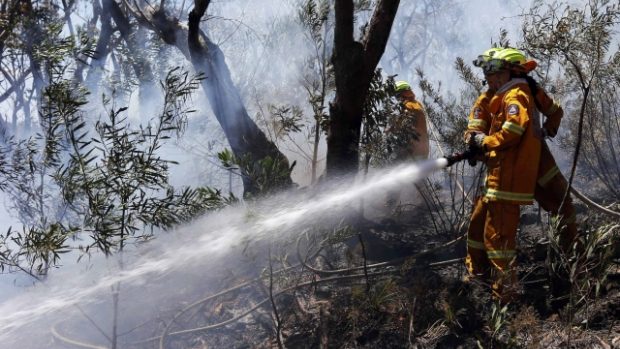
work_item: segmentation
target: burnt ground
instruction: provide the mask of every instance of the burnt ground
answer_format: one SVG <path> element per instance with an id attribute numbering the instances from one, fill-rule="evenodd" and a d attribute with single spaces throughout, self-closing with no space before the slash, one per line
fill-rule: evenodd
<path id="1" fill-rule="evenodd" d="M 162 304 L 159 318 L 123 337 L 117 348 L 199 349 L 210 348 L 564 348 L 620 348 L 620 268 L 615 237 L 596 235 L 596 228 L 605 222 L 593 220 L 584 229 L 586 251 L 579 256 L 557 256 L 536 208 L 524 209 L 519 237 L 518 266 L 521 287 L 520 298 L 503 307 L 491 299 L 488 285 L 465 277 L 463 229 L 452 232 L 436 232 L 438 224 L 421 209 L 376 220 L 359 219 L 339 229 L 300 236 L 298 240 L 284 244 L 279 254 L 273 253 L 271 266 L 263 265 L 254 273 L 222 274 L 219 292 L 188 294 L 185 303 Z M 66 341 L 58 348 L 75 347 Z M 80 333 L 69 333 L 67 337 L 79 338 Z"/>
<path id="2" fill-rule="evenodd" d="M 138 337 L 156 336 L 158 341 L 128 342 L 124 346 L 134 348 L 457 348 L 620 348 L 620 270 L 610 240 L 601 239 L 583 260 L 554 257 L 553 245 L 546 237 L 537 210 L 531 209 L 523 212 L 518 261 L 522 289 L 519 299 L 503 307 L 491 299 L 488 286 L 479 281 L 466 279 L 462 259 L 465 249 L 460 233 L 438 234 L 428 227 L 432 225 L 424 214 L 410 216 L 408 221 L 393 217 L 379 221 L 366 221 L 330 234 L 322 243 L 305 242 L 298 257 L 305 261 L 301 266 L 292 264 L 282 272 L 278 268 L 288 265 L 281 259 L 270 269 L 264 269 L 255 282 L 248 282 L 248 278 L 229 279 L 222 289 L 249 284 L 221 295 L 196 302 L 192 309 L 181 312 L 181 305 L 172 306 L 162 314 L 163 324 L 142 332 Z"/>

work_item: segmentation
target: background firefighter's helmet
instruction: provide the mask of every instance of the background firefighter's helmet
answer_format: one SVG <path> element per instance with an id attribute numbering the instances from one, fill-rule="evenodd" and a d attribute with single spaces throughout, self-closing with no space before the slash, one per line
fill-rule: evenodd
<path id="1" fill-rule="evenodd" d="M 395 93 L 401 93 L 408 90 L 411 90 L 411 87 L 409 83 L 405 81 L 396 81 L 395 84 Z"/>

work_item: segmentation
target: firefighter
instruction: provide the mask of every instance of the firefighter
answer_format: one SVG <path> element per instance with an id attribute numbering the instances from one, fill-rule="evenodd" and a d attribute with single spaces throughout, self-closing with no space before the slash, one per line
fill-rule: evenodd
<path id="1" fill-rule="evenodd" d="M 557 101 L 555 101 L 527 74 L 537 67 L 534 61 L 529 61 L 523 70 L 517 70 L 515 74 L 526 79 L 535 98 L 535 104 L 537 108 L 546 118 L 542 126 L 542 143 L 538 177 L 535 193 L 535 199 L 543 209 L 559 219 L 559 238 L 560 246 L 564 252 L 569 252 L 575 241 L 577 231 L 575 211 L 570 194 L 563 203 L 562 201 L 568 188 L 568 182 L 560 171 L 552 154 L 544 138 L 548 137 L 552 138 L 556 136 L 563 116 L 563 110 Z"/>
<path id="2" fill-rule="evenodd" d="M 402 160 L 427 159 L 429 155 L 429 141 L 426 120 L 426 116 L 422 104 L 416 100 L 415 95 L 411 88 L 410 84 L 405 81 L 395 81 L 395 92 L 396 96 L 402 104 L 404 113 L 389 120 L 386 132 L 389 137 L 394 139 L 395 144 L 392 149 L 396 154 L 396 161 Z"/>
<path id="3" fill-rule="evenodd" d="M 539 124 L 534 98 L 526 80 L 516 73 L 531 65 L 520 51 L 514 49 L 492 50 L 487 51 L 473 63 L 482 68 L 490 90 L 480 96 L 474 106 L 469 126 L 477 132 L 469 132 L 466 140 L 485 154 L 483 159 L 487 166 L 487 174 L 484 193 L 475 208 L 469 230 L 472 234 L 468 236 L 468 251 L 475 252 L 468 254 L 467 262 L 469 271 L 473 274 L 482 275 L 491 279 L 494 296 L 504 302 L 509 302 L 515 296 L 516 276 L 514 265 L 516 254 L 516 234 L 519 221 L 520 205 L 532 204 L 537 181 L 541 148 L 542 131 Z M 483 238 L 475 236 L 475 232 L 483 232 Z M 474 229 L 482 225 L 483 229 Z"/>
<path id="4" fill-rule="evenodd" d="M 485 224 L 487 212 L 487 206 L 483 194 L 475 199 L 474 205 L 467 234 L 467 254 L 465 263 L 470 276 L 474 276 L 486 282 L 490 277 L 490 263 L 488 259 L 484 241 Z M 488 134 L 491 121 L 491 114 L 489 111 L 489 104 L 496 91 L 490 87 L 480 95 L 475 102 L 470 112 L 467 129 L 465 133 L 465 142 L 468 146 L 472 138 L 477 134 Z M 491 48 L 478 57 L 478 61 L 487 62 L 502 48 Z M 483 158 L 478 158 L 475 160 L 483 160 Z M 475 65 L 480 66 L 479 62 Z"/>
<path id="5" fill-rule="evenodd" d="M 562 203 L 567 187 L 567 181 L 560 171 L 544 139 L 542 145 L 538 177 L 534 197 L 541 207 L 559 219 L 560 235 L 560 245 L 564 252 L 569 252 L 575 240 L 577 233 L 575 218 L 575 211 L 570 196 Z M 482 197 L 477 197 L 468 231 L 468 252 L 466 263 L 471 274 L 485 277 L 488 276 L 489 264 L 483 245 L 484 237 L 484 227 L 486 212 L 486 207 Z M 564 112 L 558 102 L 553 100 L 549 96 L 527 73 L 535 69 L 536 65 L 535 61 L 528 61 L 522 68 L 513 72 L 514 75 L 525 78 L 534 94 L 536 107 L 546 118 L 542 130 L 544 136 L 554 137 L 557 133 Z M 470 113 L 466 138 L 472 133 L 488 133 L 490 116 L 487 106 L 494 92 L 491 88 L 480 95 Z M 488 60 L 497 51 L 503 48 L 492 48 L 481 55 L 479 59 Z"/>
<path id="6" fill-rule="evenodd" d="M 422 104 L 417 101 L 409 83 L 405 81 L 395 81 L 395 92 L 397 99 L 401 102 L 403 111 L 402 113 L 388 120 L 385 132 L 386 139 L 395 162 L 410 161 L 424 159 L 428 159 L 429 153 L 429 140 L 426 121 L 426 116 Z M 402 189 L 388 192 L 387 197 L 387 206 L 393 208 L 399 203 Z"/>

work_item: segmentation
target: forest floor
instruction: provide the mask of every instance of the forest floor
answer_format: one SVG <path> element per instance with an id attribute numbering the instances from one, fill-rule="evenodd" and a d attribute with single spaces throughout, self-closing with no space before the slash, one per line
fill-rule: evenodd
<path id="1" fill-rule="evenodd" d="M 271 266 L 251 289 L 244 288 L 248 278 L 228 280 L 229 291 L 197 303 L 194 308 L 179 316 L 178 308 L 170 311 L 170 316 L 177 314 L 169 327 L 156 329 L 153 334 L 166 337 L 159 344 L 136 345 L 135 348 L 473 348 L 620 348 L 620 267 L 617 256 L 596 255 L 601 250 L 593 249 L 585 262 L 568 258 L 558 265 L 568 271 L 553 273 L 549 255 L 551 248 L 535 211 L 530 209 L 523 212 L 517 259 L 521 291 L 518 299 L 504 307 L 493 300 L 488 286 L 478 280 L 467 278 L 464 264 L 465 244 L 462 236 L 436 235 L 428 216 L 409 215 L 407 222 L 399 218 L 370 221 L 345 229 L 343 235 L 327 244 L 303 244 L 307 252 L 297 255 L 303 262 L 301 266 L 282 264 L 282 269 Z M 553 275 L 579 274 L 580 270 L 584 276 L 571 283 L 561 277 L 563 300 L 555 300 L 551 294 Z M 603 269 L 596 260 L 599 256 L 607 261 Z"/>

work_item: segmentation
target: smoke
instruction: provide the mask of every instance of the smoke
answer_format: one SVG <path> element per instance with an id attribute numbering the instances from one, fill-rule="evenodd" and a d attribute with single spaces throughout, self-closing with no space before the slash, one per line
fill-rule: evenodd
<path id="1" fill-rule="evenodd" d="M 410 164 L 379 172 L 365 181 L 355 183 L 354 177 L 324 184 L 323 190 L 305 193 L 295 192 L 282 194 L 258 203 L 250 208 L 232 207 L 206 216 L 168 235 L 162 235 L 154 241 L 128 250 L 113 259 L 95 255 L 88 263 L 69 266 L 52 273 L 48 279 L 18 296 L 6 299 L 0 304 L 0 341 L 9 347 L 32 348 L 45 342 L 54 328 L 61 327 L 85 340 L 98 340 L 92 329 L 76 332 L 75 328 L 83 328 L 85 316 L 103 328 L 111 322 L 113 305 L 110 300 L 113 293 L 118 292 L 120 313 L 118 333 L 123 333 L 159 316 L 161 312 L 179 308 L 185 302 L 195 299 L 206 292 L 214 292 L 219 286 L 221 273 L 228 266 L 234 266 L 236 274 L 247 273 L 255 275 L 260 271 L 260 254 L 247 259 L 247 250 L 257 254 L 262 246 L 291 238 L 317 223 L 327 228 L 337 224 L 361 198 L 372 198 L 383 192 L 420 180 L 446 165 L 443 159 Z"/>
<path id="2" fill-rule="evenodd" d="M 380 63 L 388 75 L 398 74 L 399 79 L 409 80 L 413 86 L 417 78 L 415 70 L 420 68 L 432 82 L 441 82 L 445 91 L 457 91 L 462 83 L 454 68 L 455 59 L 460 56 L 467 62 L 471 62 L 477 56 L 499 41 L 500 29 L 507 29 L 509 42 L 516 47 L 520 38 L 521 15 L 533 1 L 486 1 L 482 0 L 466 1 L 449 1 L 424 4 L 418 2 L 402 3 L 399 9 L 386 51 Z M 411 17 L 413 21 L 407 21 Z"/>
<path id="3" fill-rule="evenodd" d="M 267 115 L 268 104 L 300 106 L 310 119 L 312 113 L 303 84 L 311 64 L 310 60 L 316 56 L 307 33 L 299 21 L 298 14 L 303 0 L 277 1 L 262 1 L 260 6 L 255 6 L 254 2 L 242 0 L 213 3 L 209 9 L 212 18 L 206 23 L 210 36 L 222 49 L 250 116 Z M 399 79 L 410 80 L 415 89 L 417 78 L 415 71 L 419 67 L 432 82 L 440 82 L 444 91 L 450 92 L 459 91 L 461 82 L 454 68 L 455 57 L 462 57 L 469 62 L 499 39 L 500 28 L 506 29 L 511 43 L 515 45 L 519 42 L 520 26 L 520 14 L 529 7 L 530 2 L 510 1 L 455 1 L 429 2 L 424 6 L 417 2 L 401 2 L 387 47 L 379 66 L 386 75 L 398 74 Z M 301 155 L 298 145 L 310 143 L 302 133 L 296 133 L 292 140 L 274 139 L 288 158 L 298 162 L 293 174 L 294 181 L 301 184 L 309 184 L 310 168 L 308 157 Z M 369 19 L 371 12 L 365 10 L 359 14 L 356 29 L 360 29 L 365 20 Z M 321 143 L 319 158 L 324 162 L 326 147 Z M 329 50 L 331 46 L 331 36 L 325 40 Z"/>
<path id="4" fill-rule="evenodd" d="M 166 235 L 159 235 L 157 239 L 117 258 L 106 258 L 95 254 L 91 260 L 72 265 L 70 257 L 64 257 L 65 266 L 52 272 L 45 282 L 27 290 L 11 286 L 14 279 L 23 284 L 28 281 L 12 275 L 0 277 L 3 286 L 0 310 L 0 336 L 4 347 L 34 348 L 49 347 L 50 328 L 54 327 L 102 343 L 106 341 L 83 315 L 109 330 L 112 319 L 112 291 L 120 285 L 121 332 L 125 332 L 165 312 L 178 309 L 181 303 L 220 289 L 222 271 L 228 268 L 256 273 L 253 260 L 242 252 L 245 246 L 276 237 L 280 239 L 299 232 L 319 220 L 334 224 L 340 217 L 338 208 L 352 206 L 356 198 L 382 195 L 378 187 L 349 186 L 350 180 L 333 185 L 346 188 L 332 193 L 293 194 L 261 203 L 259 208 L 232 208 L 201 218 L 193 224 Z M 311 116 L 306 93 L 302 85 L 307 59 L 313 52 L 297 19 L 298 1 L 260 1 L 240 0 L 213 2 L 209 10 L 212 17 L 203 24 L 211 37 L 223 50 L 234 81 L 251 116 L 264 112 L 269 104 L 299 104 Z M 434 14 L 431 34 L 437 37 L 426 52 L 406 66 L 393 64 L 397 35 L 392 35 L 380 65 L 386 74 L 397 74 L 415 84 L 415 68 L 420 67 L 432 81 L 441 81 L 445 90 L 458 92 L 459 80 L 453 66 L 457 55 L 469 62 L 499 38 L 499 28 L 508 29 L 511 43 L 517 43 L 521 10 L 530 6 L 528 1 L 453 1 L 456 7 Z M 167 146 L 162 158 L 175 158 L 181 165 L 171 168 L 172 185 L 207 185 L 239 193 L 241 182 L 238 177 L 219 167 L 212 155 L 228 145 L 200 90 L 193 100 L 198 111 L 189 121 L 189 127 L 179 144 Z M 150 104 L 137 105 L 137 94 L 132 94 L 130 114 L 136 121 L 153 112 L 147 109 L 157 104 L 161 97 L 157 95 L 144 97 Z M 279 146 L 289 158 L 299 161 L 293 175 L 296 182 L 307 183 L 308 166 L 292 147 Z M 159 62 L 158 70 L 184 62 L 177 51 Z M 405 47 L 406 53 L 413 54 L 420 50 L 419 42 L 411 39 Z M 1 115 L 9 115 L 11 106 L 6 102 L 0 105 Z M 396 22 L 403 21 L 408 12 L 399 10 Z M 389 172 L 380 171 L 375 175 L 392 178 Z M 325 149 L 322 145 L 319 158 L 324 158 Z M 0 214 L 5 226 L 10 221 Z M 366 183 L 378 183 L 378 176 Z M 387 187 L 399 184 L 388 180 Z M 415 175 L 404 170 L 407 177 Z M 403 8 L 410 2 L 402 1 Z M 296 141 L 308 141 L 300 137 Z"/>

